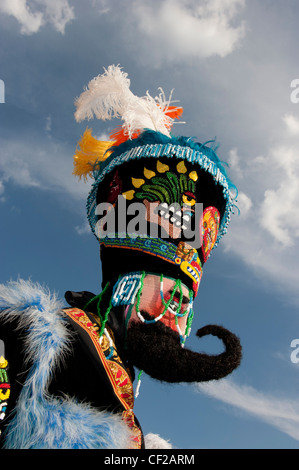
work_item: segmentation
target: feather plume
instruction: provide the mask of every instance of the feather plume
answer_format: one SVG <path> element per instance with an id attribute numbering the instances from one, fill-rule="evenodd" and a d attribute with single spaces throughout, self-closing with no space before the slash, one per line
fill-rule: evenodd
<path id="1" fill-rule="evenodd" d="M 100 163 L 106 160 L 110 154 L 109 149 L 112 145 L 115 145 L 115 142 L 107 141 L 101 141 L 92 136 L 92 130 L 87 128 L 84 133 L 81 139 L 78 143 L 74 157 L 74 165 L 73 174 L 79 177 L 79 179 L 83 178 L 86 183 L 87 176 L 92 176 L 92 172 L 98 167 L 99 167 Z"/>
<path id="2" fill-rule="evenodd" d="M 130 90 L 130 81 L 127 77 L 126 73 L 122 72 L 118 66 L 110 65 L 104 74 L 103 74 L 93 78 L 89 83 L 85 91 L 76 99 L 75 103 L 76 109 L 75 118 L 77 122 L 87 119 L 89 120 L 95 117 L 102 120 L 109 120 L 115 117 L 120 119 L 123 114 L 126 103 L 132 99 L 133 95 Z"/>
<path id="3" fill-rule="evenodd" d="M 168 136 L 175 118 L 179 117 L 183 110 L 179 107 L 170 106 L 171 100 L 171 95 L 168 101 L 162 89 L 157 97 L 154 98 L 147 92 L 144 97 L 136 97 L 130 90 L 130 81 L 120 67 L 112 65 L 101 75 L 99 75 L 90 81 L 86 89 L 75 101 L 76 110 L 75 115 L 75 119 L 79 122 L 83 120 L 95 118 L 103 120 L 110 120 L 115 117 L 123 120 L 123 127 L 122 135 L 127 139 L 132 139 L 134 135 L 139 135 L 143 130 L 148 129 L 160 132 Z"/>

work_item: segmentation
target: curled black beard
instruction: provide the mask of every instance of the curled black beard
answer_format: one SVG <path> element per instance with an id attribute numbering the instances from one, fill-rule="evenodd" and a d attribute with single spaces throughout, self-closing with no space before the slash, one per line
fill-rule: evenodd
<path id="1" fill-rule="evenodd" d="M 152 324 L 146 324 L 134 321 L 130 325 L 127 332 L 126 353 L 129 360 L 139 369 L 144 371 L 153 378 L 171 383 L 180 382 L 200 382 L 223 378 L 232 372 L 240 364 L 242 355 L 242 350 L 239 338 L 228 330 L 219 325 L 208 325 L 198 330 L 196 334 L 199 338 L 208 335 L 212 335 L 217 337 L 223 341 L 225 347 L 225 351 L 218 355 L 211 355 L 194 352 L 181 346 L 179 335 L 174 331 L 160 322 Z M 144 318 L 149 318 L 148 312 L 141 312 Z"/>

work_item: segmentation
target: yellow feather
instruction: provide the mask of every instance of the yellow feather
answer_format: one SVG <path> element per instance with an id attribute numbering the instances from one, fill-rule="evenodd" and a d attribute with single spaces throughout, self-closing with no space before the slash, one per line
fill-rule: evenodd
<path id="1" fill-rule="evenodd" d="M 106 151 L 115 143 L 110 141 L 101 141 L 92 136 L 92 130 L 87 128 L 84 133 L 81 139 L 78 143 L 74 157 L 74 165 L 73 174 L 77 176 L 81 179 L 83 177 L 86 182 L 88 176 L 92 176 L 92 172 L 99 167 L 99 164 L 107 159 L 111 152 Z"/>

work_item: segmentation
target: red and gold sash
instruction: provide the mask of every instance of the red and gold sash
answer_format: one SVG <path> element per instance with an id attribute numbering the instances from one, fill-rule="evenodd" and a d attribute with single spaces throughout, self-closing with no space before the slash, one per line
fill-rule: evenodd
<path id="1" fill-rule="evenodd" d="M 131 449 L 141 449 L 142 435 L 140 428 L 136 424 L 133 410 L 134 404 L 134 394 L 132 381 L 128 372 L 124 366 L 116 350 L 114 342 L 114 336 L 112 331 L 107 325 L 106 328 L 110 337 L 110 341 L 104 333 L 100 340 L 99 333 L 99 328 L 96 323 L 92 322 L 88 315 L 82 310 L 77 308 L 63 309 L 67 316 L 72 320 L 87 333 L 95 349 L 115 394 L 124 408 L 122 415 L 122 420 L 130 427 L 132 439 Z M 100 325 L 102 325 L 99 318 L 94 317 L 95 321 Z M 111 349 L 111 340 L 114 343 Z"/>

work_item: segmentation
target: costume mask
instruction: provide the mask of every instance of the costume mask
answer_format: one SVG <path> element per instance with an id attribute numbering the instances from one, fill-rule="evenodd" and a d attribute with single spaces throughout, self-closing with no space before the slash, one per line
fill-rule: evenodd
<path id="1" fill-rule="evenodd" d="M 93 137 L 91 129 L 87 129 L 78 145 L 74 161 L 74 173 L 85 180 L 89 176 L 95 179 L 87 201 L 87 214 L 92 231 L 99 241 L 102 269 L 103 292 L 100 299 L 105 308 L 101 313 L 103 321 L 122 325 L 121 337 L 130 360 L 140 369 L 161 380 L 174 381 L 196 381 L 224 377 L 240 363 L 241 349 L 238 339 L 231 333 L 221 327 L 211 326 L 200 329 L 197 335 L 212 334 L 222 339 L 226 347 L 226 352 L 218 356 L 201 355 L 183 348 L 190 332 L 193 318 L 193 303 L 198 291 L 204 265 L 226 231 L 234 205 L 233 186 L 214 150 L 187 137 L 174 137 L 171 133 L 172 123 L 182 115 L 182 108 L 171 105 L 162 91 L 153 99 L 148 93 L 143 98 L 137 97 L 130 91 L 130 81 L 120 67 L 110 66 L 103 74 L 94 78 L 76 101 L 77 110 L 75 116 L 78 122 L 95 117 L 102 120 L 118 118 L 123 121 L 122 127 L 112 132 L 110 142 L 100 141 Z"/>

